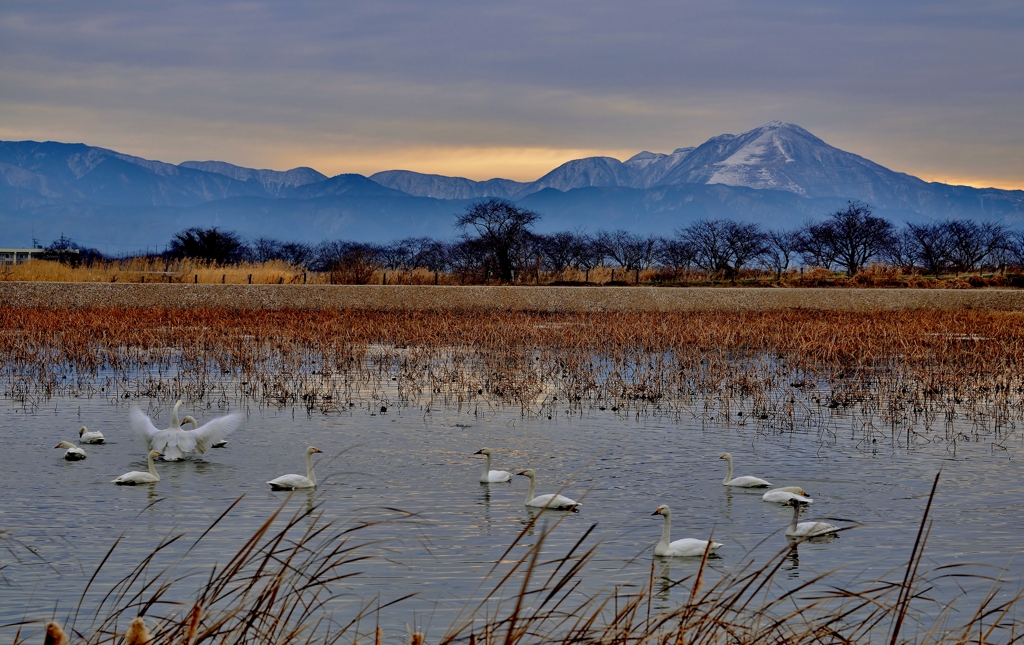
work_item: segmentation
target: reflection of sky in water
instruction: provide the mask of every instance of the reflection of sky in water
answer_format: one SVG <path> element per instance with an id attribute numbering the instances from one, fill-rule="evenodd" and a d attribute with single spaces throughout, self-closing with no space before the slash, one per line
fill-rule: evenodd
<path id="1" fill-rule="evenodd" d="M 720 485 L 727 466 L 717 457 L 728 450 L 736 457 L 736 475 L 760 475 L 778 486 L 800 484 L 816 499 L 804 519 L 827 517 L 864 524 L 833 539 L 804 544 L 785 558 L 775 584 L 781 590 L 836 568 L 832 583 L 871 582 L 901 566 L 909 555 L 935 471 L 944 471 L 933 509 L 934 524 L 922 567 L 973 562 L 1006 568 L 1007 596 L 1022 582 L 1019 537 L 1024 521 L 1018 505 L 1024 488 L 1021 433 L 1014 434 L 999 448 L 989 443 L 923 443 L 911 451 L 891 445 L 881 432 L 871 445 L 852 439 L 856 425 L 839 418 L 832 441 L 820 445 L 814 433 L 758 434 L 753 425 L 731 427 L 594 412 L 523 420 L 518 409 L 404 410 L 394 406 L 385 414 L 371 414 L 368 405 L 333 417 L 252 408 L 246 426 L 231 437 L 227 449 L 211 451 L 200 460 L 156 464 L 162 480 L 154 486 L 122 488 L 108 482 L 125 471 L 145 469 L 142 442 L 127 430 L 127 409 L 101 400 L 61 399 L 27 417 L 7 401 L 0 411 L 0 450 L 4 457 L 0 526 L 54 564 L 59 575 L 21 551 L 21 561 L 0 549 L 0 622 L 71 612 L 87 579 L 117 536 L 126 530 L 126 538 L 96 584 L 97 593 L 126 572 L 162 538 L 180 530 L 196 536 L 240 494 L 246 497 L 183 563 L 186 570 L 225 562 L 286 495 L 272 492 L 264 482 L 283 473 L 304 473 L 304 447 L 313 443 L 327 454 L 317 456 L 318 492 L 297 494 L 291 503 L 296 511 L 318 503 L 328 521 L 392 520 L 359 533 L 359 539 L 384 541 L 367 548 L 378 557 L 357 565 L 363 575 L 343 581 L 339 605 L 391 599 L 415 591 L 419 596 L 387 610 L 380 621 L 395 638 L 413 621 L 440 633 L 468 600 L 492 585 L 482 579 L 532 518 L 523 502 L 529 482 L 521 476 L 509 484 L 478 484 L 484 460 L 471 454 L 485 445 L 495 450 L 495 469 L 536 468 L 538 494 L 559 491 L 584 502 L 580 513 L 567 515 L 545 544 L 545 556 L 562 556 L 593 523 L 599 524 L 587 546 L 600 539 L 597 555 L 582 575 L 584 593 L 649 581 L 652 548 L 660 536 L 662 519 L 650 514 L 662 502 L 673 507 L 673 539 L 709 536 L 725 544 L 706 573 L 709 584 L 740 563 L 749 550 L 760 564 L 787 545 L 782 533 L 792 510 L 760 501 L 762 491 L 730 490 Z M 666 609 L 686 600 L 690 583 L 672 584 L 696 571 L 699 560 L 655 559 L 655 603 Z M 107 445 L 83 446 L 90 458 L 82 462 L 66 463 L 52 446 L 60 439 L 74 440 L 82 423 L 107 435 Z M 503 558 L 510 562 L 522 556 L 550 521 L 543 519 Z M 938 581 L 930 596 L 942 602 L 961 593 L 951 581 Z M 960 581 L 975 599 L 989 582 Z M 418 515 L 405 521 L 393 508 Z"/>

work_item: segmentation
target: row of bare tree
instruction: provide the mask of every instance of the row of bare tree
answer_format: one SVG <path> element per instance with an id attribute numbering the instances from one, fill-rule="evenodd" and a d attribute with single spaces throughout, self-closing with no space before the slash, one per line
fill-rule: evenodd
<path id="1" fill-rule="evenodd" d="M 819 221 L 791 230 L 767 230 L 756 223 L 719 219 L 700 220 L 677 230 L 670 237 L 637 235 L 626 230 L 537 234 L 532 229 L 541 216 L 504 199 L 492 199 L 471 205 L 455 219 L 462 236 L 449 241 L 426 237 L 406 238 L 383 245 L 339 240 L 314 245 L 261 238 L 248 242 L 229 230 L 191 228 L 174 235 L 167 252 L 171 256 L 200 258 L 219 263 L 280 260 L 316 271 L 342 273 L 345 282 L 368 282 L 375 270 L 406 271 L 417 269 L 460 275 L 465 282 L 526 280 L 543 272 L 562 278 L 568 268 L 578 269 L 587 281 L 592 268 L 609 265 L 636 279 L 645 270 L 657 266 L 677 274 L 694 269 L 722 278 L 735 278 L 743 269 L 758 268 L 774 272 L 777 279 L 793 267 L 806 266 L 845 271 L 850 277 L 875 262 L 931 274 L 973 271 L 986 268 L 1024 267 L 1024 234 L 999 224 L 956 219 L 926 224 L 907 224 L 901 228 L 873 214 L 867 205 L 855 201 Z"/>

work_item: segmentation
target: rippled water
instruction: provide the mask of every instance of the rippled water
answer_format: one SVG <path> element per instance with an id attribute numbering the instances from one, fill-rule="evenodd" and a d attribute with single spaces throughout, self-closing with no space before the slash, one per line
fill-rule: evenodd
<path id="1" fill-rule="evenodd" d="M 288 495 L 270 491 L 265 481 L 284 473 L 304 473 L 304 448 L 311 443 L 326 453 L 317 456 L 318 492 L 296 494 L 291 503 L 296 510 L 318 503 L 328 520 L 399 519 L 396 509 L 417 514 L 416 519 L 383 523 L 365 531 L 366 540 L 383 540 L 366 548 L 378 557 L 360 563 L 339 604 L 389 600 L 414 591 L 417 597 L 388 609 L 380 622 L 394 635 L 404 634 L 407 622 L 440 633 L 469 598 L 479 594 L 483 577 L 531 519 L 523 504 L 528 481 L 520 476 L 511 484 L 480 485 L 476 480 L 484 462 L 471 454 L 485 445 L 494 449 L 497 469 L 536 468 L 539 493 L 558 491 L 584 501 L 581 512 L 568 515 L 554 531 L 544 553 L 560 556 L 594 523 L 599 555 L 582 575 L 585 593 L 646 582 L 662 521 L 651 512 L 662 502 L 673 507 L 673 538 L 713 536 L 724 545 L 711 568 L 719 574 L 739 564 L 758 543 L 766 542 L 754 556 L 760 562 L 786 545 L 781 530 L 790 518 L 790 509 L 761 502 L 761 491 L 730 490 L 720 485 L 726 469 L 718 455 L 729 450 L 736 458 L 736 475 L 759 475 L 779 486 L 801 484 L 815 499 L 806 516 L 841 518 L 860 525 L 829 542 L 803 545 L 785 564 L 781 584 L 797 583 L 838 567 L 832 582 L 870 581 L 885 576 L 907 560 L 936 471 L 942 470 L 925 564 L 978 563 L 1004 569 L 1005 596 L 1016 594 L 1024 577 L 1021 557 L 1024 433 L 951 444 L 941 441 L 895 445 L 881 432 L 872 443 L 856 440 L 863 421 L 837 417 L 827 443 L 811 432 L 765 433 L 752 424 L 727 426 L 620 416 L 608 410 L 583 416 L 523 419 L 518 408 L 481 411 L 355 408 L 347 415 L 307 417 L 303 412 L 254 410 L 227 446 L 195 460 L 156 464 L 162 480 L 154 486 L 118 487 L 109 481 L 126 470 L 144 470 L 143 443 L 127 429 L 127 406 L 102 400 L 62 399 L 31 415 L 6 400 L 0 408 L 1 487 L 0 530 L 10 531 L 0 544 L 0 623 L 72 613 L 84 585 L 116 538 L 125 531 L 125 539 L 94 585 L 103 592 L 168 534 L 185 531 L 195 538 L 240 494 L 246 497 L 186 560 L 185 568 L 225 561 Z M 75 441 L 80 424 L 105 433 L 107 444 L 87 446 L 88 460 L 68 463 L 54 446 L 60 439 Z M 965 592 L 973 599 L 989 584 L 968 579 L 960 584 L 940 581 L 930 595 L 943 603 Z M 697 563 L 679 558 L 656 567 L 662 588 L 691 571 Z M 677 587 L 658 596 L 665 607 L 682 600 L 688 590 Z M 525 552 L 535 534 L 514 548 L 510 560 Z M 186 412 L 207 419 L 223 411 L 199 409 Z"/>

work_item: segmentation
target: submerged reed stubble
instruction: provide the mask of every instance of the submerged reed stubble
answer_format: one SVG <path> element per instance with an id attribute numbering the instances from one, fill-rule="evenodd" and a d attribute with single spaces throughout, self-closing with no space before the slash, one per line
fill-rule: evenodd
<path id="1" fill-rule="evenodd" d="M 609 413 L 694 418 L 713 423 L 753 425 L 767 432 L 814 428 L 827 438 L 835 415 L 854 415 L 864 420 L 862 440 L 882 431 L 907 441 L 936 439 L 955 441 L 954 419 L 970 420 L 974 431 L 999 441 L 1002 431 L 1021 418 L 1024 395 L 1024 314 L 992 311 L 826 312 L 821 311 L 549 314 L 521 312 L 236 311 L 232 310 L 84 309 L 71 312 L 14 308 L 0 311 L 0 374 L 5 394 L 32 409 L 54 396 L 212 400 L 253 406 L 293 407 L 326 414 L 353 406 L 428 409 L 432 407 L 516 406 L 526 415 Z"/>

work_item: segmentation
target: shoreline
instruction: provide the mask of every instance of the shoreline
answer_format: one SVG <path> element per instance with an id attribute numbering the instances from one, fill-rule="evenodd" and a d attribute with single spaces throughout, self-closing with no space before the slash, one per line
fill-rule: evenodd
<path id="1" fill-rule="evenodd" d="M 617 312 L 754 311 L 810 310 L 833 311 L 900 311 L 917 310 L 950 311 L 965 310 L 1024 311 L 1024 290 L 996 289 L 906 289 L 854 288 L 628 287 L 445 286 L 389 285 L 275 285 L 123 283 L 0 282 L 0 305 L 6 309 L 45 308 L 72 310 L 98 308 L 140 309 L 157 308 L 181 309 L 204 308 L 223 308 L 235 310 L 285 310 L 452 311 L 529 311 L 553 313 Z"/>

